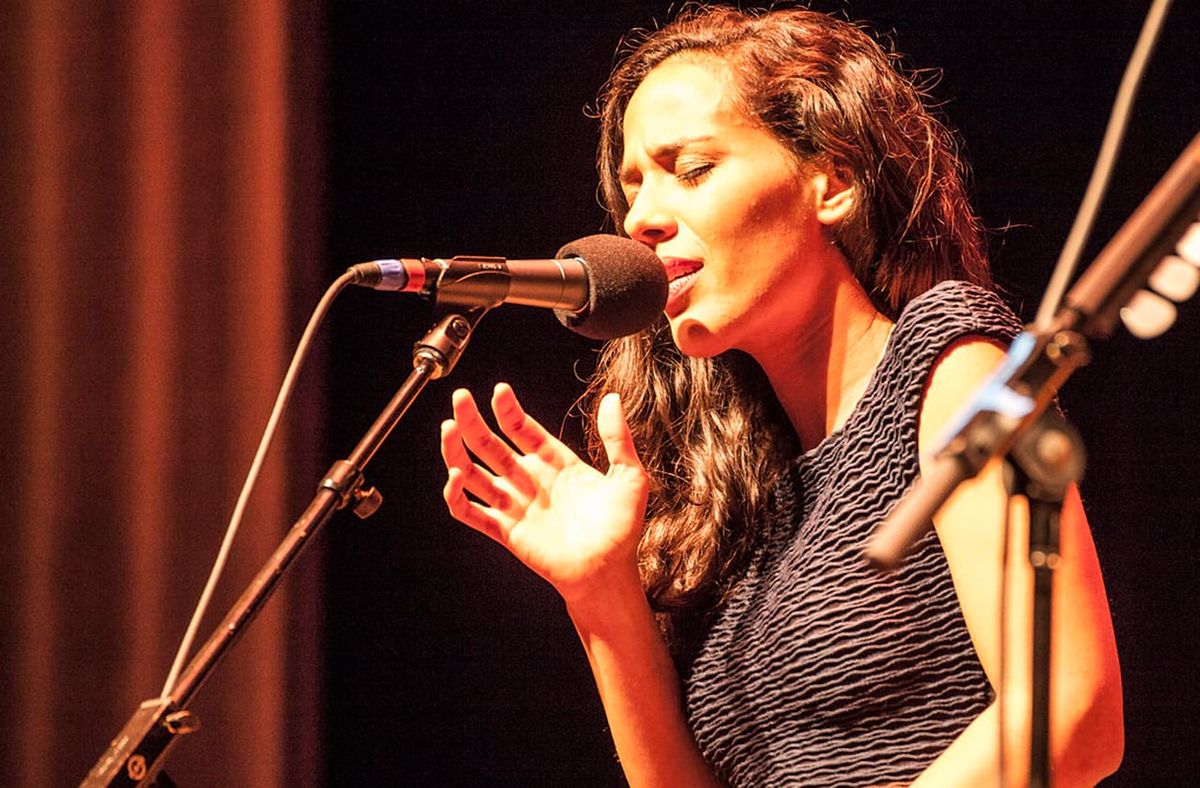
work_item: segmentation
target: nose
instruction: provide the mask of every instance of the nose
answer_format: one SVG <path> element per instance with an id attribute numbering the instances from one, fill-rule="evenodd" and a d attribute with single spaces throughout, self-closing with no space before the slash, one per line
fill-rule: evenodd
<path id="1" fill-rule="evenodd" d="M 623 225 L 629 237 L 652 248 L 674 236 L 677 231 L 676 221 L 672 213 L 659 201 L 652 200 L 644 187 L 626 214 Z"/>

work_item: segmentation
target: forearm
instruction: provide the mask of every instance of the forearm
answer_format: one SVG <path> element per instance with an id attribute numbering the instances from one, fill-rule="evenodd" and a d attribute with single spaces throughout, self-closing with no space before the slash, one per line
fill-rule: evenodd
<path id="1" fill-rule="evenodd" d="M 587 654 L 622 766 L 631 786 L 684 785 L 692 786 L 719 785 L 698 750 L 684 715 L 678 677 L 635 572 L 627 572 L 604 589 L 599 600 L 568 602 L 568 608 Z"/>
<path id="2" fill-rule="evenodd" d="M 1001 786 L 1000 761 L 1000 710 L 998 702 L 994 702 L 978 717 L 972 721 L 941 755 L 912 783 L 913 788 Z M 1111 729 L 1105 729 L 1105 713 L 1101 706 L 1095 706 L 1095 712 L 1065 725 L 1059 720 L 1057 736 L 1051 736 L 1052 782 L 1060 788 L 1094 785 L 1114 770 L 1120 757 L 1120 741 L 1113 738 Z M 1004 788 L 1029 785 L 1031 723 L 1028 696 L 1010 696 L 1004 710 Z"/>
<path id="3" fill-rule="evenodd" d="M 969 724 L 944 752 L 912 784 L 913 788 L 950 788 L 954 786 L 1000 786 L 1000 771 L 999 706 L 995 702 Z M 1013 716 L 1025 712 L 1010 707 L 1006 709 L 1005 764 L 1005 787 L 1027 785 L 1028 748 L 1020 746 L 1020 726 L 1014 724 Z"/>

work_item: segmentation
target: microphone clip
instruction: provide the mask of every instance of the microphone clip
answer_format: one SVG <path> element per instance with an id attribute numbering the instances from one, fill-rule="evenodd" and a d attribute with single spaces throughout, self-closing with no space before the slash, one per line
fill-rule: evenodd
<path id="1" fill-rule="evenodd" d="M 1056 412 L 1047 410 L 1060 386 L 1075 370 L 1091 360 L 1086 338 L 1074 331 L 1054 328 L 1044 333 L 1026 330 L 1013 341 L 1004 362 L 948 427 L 933 453 L 929 468 L 874 533 L 866 549 L 866 559 L 877 568 L 895 569 L 918 539 L 932 529 L 932 519 L 960 483 L 977 475 L 993 457 L 1006 455 L 1020 466 L 1028 478 L 1047 488 L 1062 488 L 1083 474 L 1082 445 L 1074 431 Z"/>
<path id="2" fill-rule="evenodd" d="M 480 308 L 489 309 L 503 304 L 509 293 L 512 278 L 505 257 L 457 256 L 446 260 L 421 260 L 426 269 L 425 285 L 422 289 L 422 295 L 433 295 L 439 311 L 467 308 Z"/>

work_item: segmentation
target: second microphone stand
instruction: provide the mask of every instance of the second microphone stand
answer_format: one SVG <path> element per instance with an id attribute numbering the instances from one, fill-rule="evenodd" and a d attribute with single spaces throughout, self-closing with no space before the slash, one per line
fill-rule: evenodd
<path id="1" fill-rule="evenodd" d="M 320 483 L 315 497 L 253 580 L 165 696 L 144 701 L 81 783 L 81 788 L 100 788 L 104 786 L 136 786 L 166 788 L 175 784 L 162 772 L 164 759 L 182 735 L 198 730 L 199 721 L 186 706 L 264 605 L 284 575 L 310 541 L 311 537 L 339 510 L 348 506 L 361 518 L 372 516 L 383 500 L 377 488 L 365 486 L 363 470 L 430 380 L 446 376 L 461 357 L 477 324 L 491 306 L 458 307 L 446 312 L 414 347 L 412 371 L 348 457 L 333 464 Z"/>

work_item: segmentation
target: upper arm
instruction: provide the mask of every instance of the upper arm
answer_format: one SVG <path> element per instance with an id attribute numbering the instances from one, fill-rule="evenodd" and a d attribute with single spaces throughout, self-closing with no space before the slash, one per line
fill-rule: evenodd
<path id="1" fill-rule="evenodd" d="M 1010 503 L 1003 481 L 1002 459 L 996 458 L 974 478 L 962 484 L 934 520 L 968 630 L 982 665 L 995 688 L 1000 689 L 1000 605 L 1004 565 L 1008 568 L 1006 620 L 1005 698 L 1017 704 L 1014 710 L 1027 708 L 1031 672 L 1033 576 L 1028 559 L 1028 511 L 1022 499 Z M 1078 491 L 1071 484 L 1060 515 L 1060 562 L 1054 573 L 1051 642 L 1054 727 L 1067 728 L 1060 736 L 1075 735 L 1078 720 L 1098 713 L 1113 736 L 1097 744 L 1119 750 L 1121 741 L 1119 668 L 1107 599 L 1095 549 Z M 922 465 L 943 430 L 1005 356 L 1002 347 L 982 338 L 969 338 L 948 348 L 932 372 L 922 405 L 918 437 Z M 1008 560 L 1004 560 L 1006 519 L 1011 530 Z M 1066 746 L 1060 739 L 1054 749 Z"/>
<path id="2" fill-rule="evenodd" d="M 1004 551 L 1004 528 L 1008 504 L 999 461 L 992 461 L 977 476 L 962 483 L 934 518 L 935 527 L 948 563 L 965 620 L 977 653 L 994 687 L 999 687 L 999 632 L 998 625 L 1001 557 Z M 942 355 L 930 376 L 921 406 L 918 439 L 922 473 L 928 469 L 929 456 L 945 428 L 1003 358 L 1005 352 L 992 342 L 977 337 L 955 343 Z"/>

